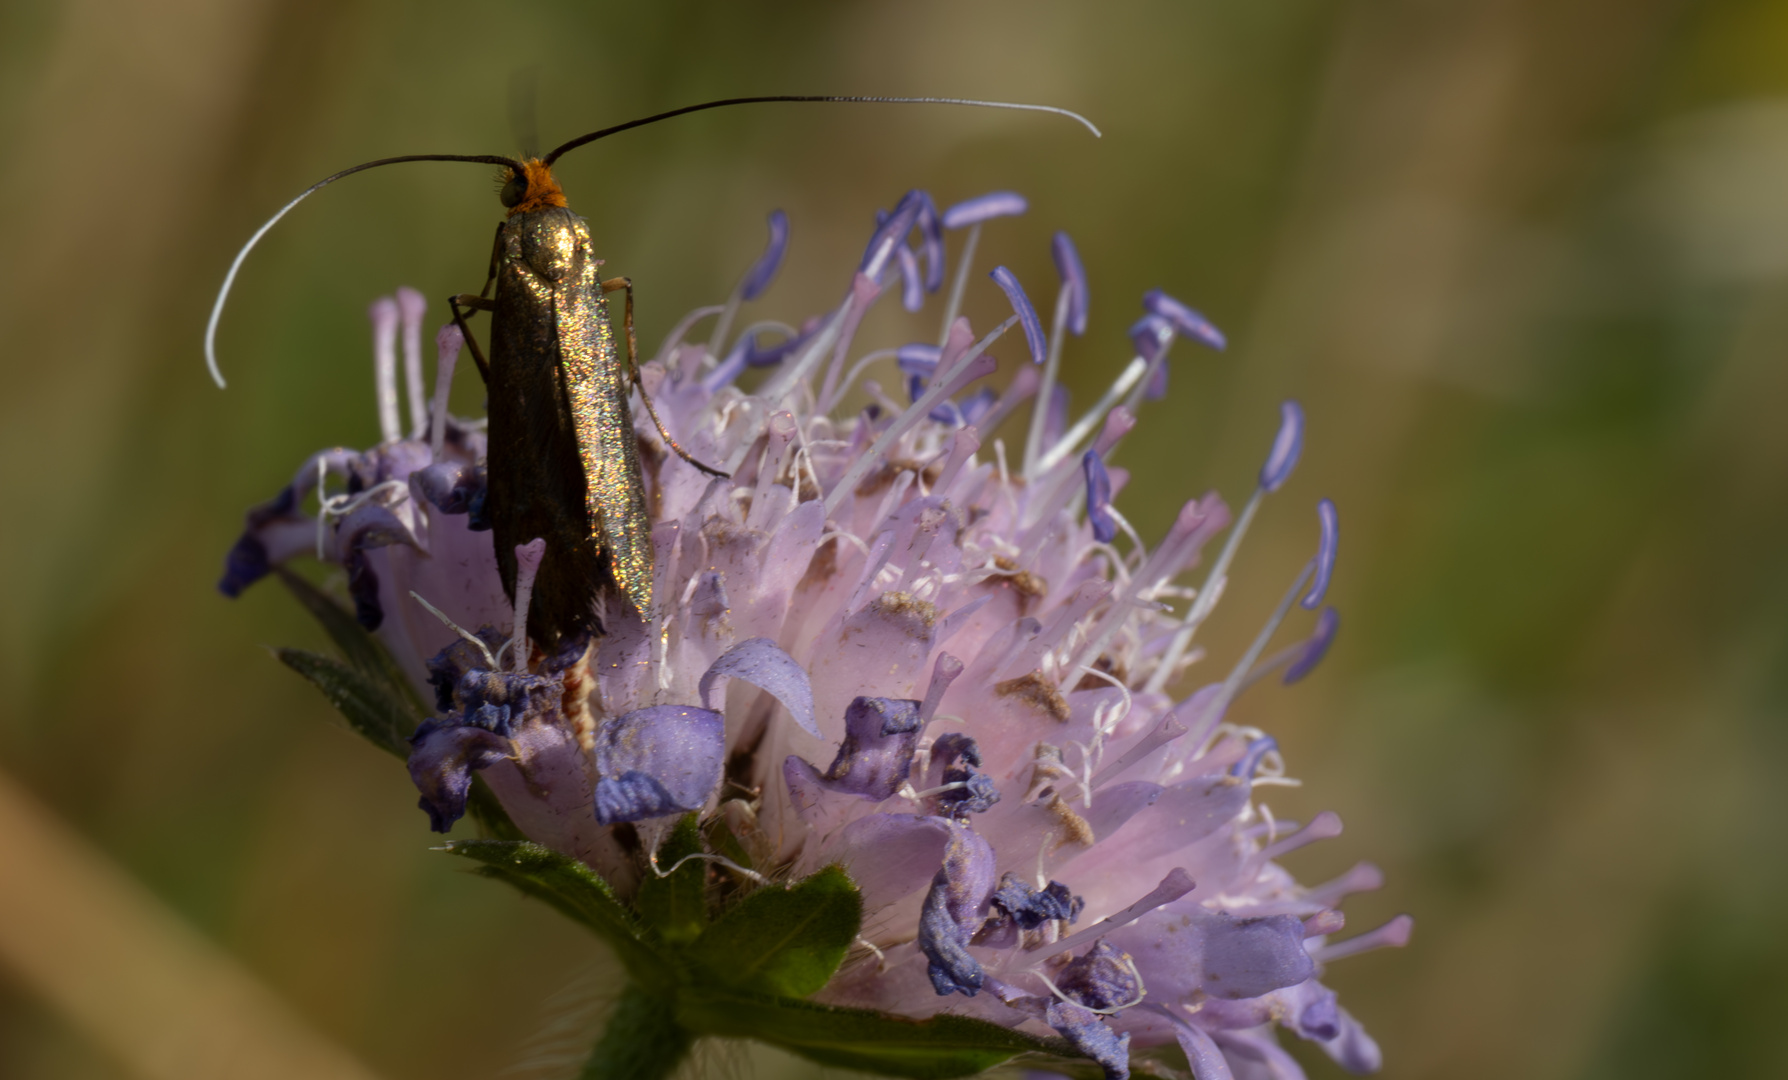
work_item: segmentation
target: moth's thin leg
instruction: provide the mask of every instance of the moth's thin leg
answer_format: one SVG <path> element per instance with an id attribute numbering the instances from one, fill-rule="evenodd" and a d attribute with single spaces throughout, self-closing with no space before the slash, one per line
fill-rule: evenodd
<path id="1" fill-rule="evenodd" d="M 469 294 L 460 294 L 448 298 L 447 302 L 454 322 L 461 331 L 464 342 L 471 354 L 484 381 L 488 384 L 490 376 L 489 365 L 465 320 L 465 309 L 473 311 L 495 311 L 494 302 Z"/>
<path id="2" fill-rule="evenodd" d="M 488 386 L 490 374 L 488 362 L 479 347 L 466 322 L 461 306 L 472 311 L 495 311 L 495 304 L 486 298 L 492 287 L 498 271 L 502 249 L 503 223 L 499 222 L 497 226 L 487 271 L 487 279 L 478 295 L 462 294 L 449 298 L 448 302 L 454 322 L 461 331 L 464 342 L 471 353 L 482 378 Z"/>
<path id="3" fill-rule="evenodd" d="M 625 290 L 625 302 L 623 319 L 627 364 L 631 379 L 638 388 L 647 411 L 664 441 L 683 460 L 704 473 L 719 478 L 728 478 L 729 474 L 699 462 L 683 449 L 668 432 L 658 416 L 641 380 L 638 363 L 633 311 L 633 286 L 630 278 L 618 277 L 600 282 L 604 293 Z"/>

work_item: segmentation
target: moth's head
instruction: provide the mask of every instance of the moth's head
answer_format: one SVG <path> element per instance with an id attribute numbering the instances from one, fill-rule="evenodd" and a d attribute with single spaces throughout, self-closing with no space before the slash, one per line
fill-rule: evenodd
<path id="1" fill-rule="evenodd" d="M 566 208 L 567 201 L 548 164 L 538 158 L 529 158 L 522 162 L 520 171 L 511 166 L 504 171 L 505 181 L 500 192 L 500 200 L 511 215 L 553 207 Z"/>

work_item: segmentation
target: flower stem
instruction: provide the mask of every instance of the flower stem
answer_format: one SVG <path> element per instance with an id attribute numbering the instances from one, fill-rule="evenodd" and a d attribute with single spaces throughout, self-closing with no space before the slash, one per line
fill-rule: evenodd
<path id="1" fill-rule="evenodd" d="M 693 1035 L 676 1024 L 671 1001 L 629 985 L 623 992 L 603 1034 L 580 1075 L 582 1080 L 661 1080 L 672 1074 L 693 1044 Z"/>

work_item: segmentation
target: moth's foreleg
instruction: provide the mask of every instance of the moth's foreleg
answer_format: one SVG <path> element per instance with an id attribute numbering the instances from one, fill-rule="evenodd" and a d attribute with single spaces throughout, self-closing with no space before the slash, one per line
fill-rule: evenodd
<path id="1" fill-rule="evenodd" d="M 465 320 L 465 311 L 495 311 L 495 302 L 470 294 L 460 294 L 448 298 L 447 302 L 455 325 L 460 329 L 465 344 L 470 352 L 483 379 L 488 386 L 490 375 L 489 364 Z"/>
<path id="2" fill-rule="evenodd" d="M 625 291 L 623 322 L 627 367 L 634 385 L 638 387 L 644 405 L 660 435 L 671 449 L 686 462 L 708 475 L 720 478 L 728 478 L 730 474 L 713 468 L 698 461 L 683 449 L 669 433 L 660 419 L 640 377 L 634 323 L 634 296 L 631 278 L 619 277 L 600 282 L 604 293 Z"/>

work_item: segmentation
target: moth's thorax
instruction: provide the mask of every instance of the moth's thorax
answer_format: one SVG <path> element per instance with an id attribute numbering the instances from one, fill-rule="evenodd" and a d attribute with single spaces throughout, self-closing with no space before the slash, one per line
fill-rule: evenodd
<path id="1" fill-rule="evenodd" d="M 590 255 L 591 247 L 588 226 L 584 220 L 567 209 L 554 207 L 512 215 L 504 225 L 504 251 L 507 261 L 523 263 L 544 281 L 559 282 L 571 276 Z"/>

